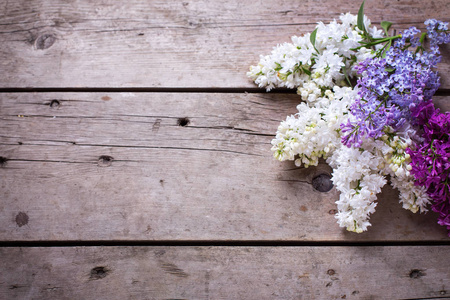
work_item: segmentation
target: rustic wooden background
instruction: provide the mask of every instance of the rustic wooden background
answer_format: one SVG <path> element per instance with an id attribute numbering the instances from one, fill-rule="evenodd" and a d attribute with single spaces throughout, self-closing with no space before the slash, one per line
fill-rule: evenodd
<path id="1" fill-rule="evenodd" d="M 300 98 L 289 91 L 267 93 L 255 87 L 245 74 L 249 66 L 257 63 L 260 54 L 268 54 L 274 45 L 289 40 L 290 36 L 310 32 L 318 21 L 329 22 L 343 12 L 357 13 L 360 1 L 302 0 L 231 1 L 47 0 L 0 0 L 0 185 L 0 299 L 435 299 L 450 298 L 450 240 L 445 229 L 437 224 L 435 213 L 416 215 L 401 208 L 396 191 L 387 187 L 383 191 L 369 231 L 362 234 L 349 233 L 338 227 L 334 218 L 337 191 L 321 192 L 314 188 L 314 181 L 320 174 L 330 174 L 331 170 L 325 163 L 310 169 L 295 168 L 291 162 L 282 163 L 272 160 L 270 142 L 280 121 L 294 112 Z M 398 31 L 413 25 L 423 29 L 423 21 L 428 18 L 450 21 L 449 0 L 366 0 L 366 13 L 375 25 L 389 19 Z M 447 45 L 441 67 L 442 87 L 435 99 L 438 106 L 450 111 L 450 49 Z"/>

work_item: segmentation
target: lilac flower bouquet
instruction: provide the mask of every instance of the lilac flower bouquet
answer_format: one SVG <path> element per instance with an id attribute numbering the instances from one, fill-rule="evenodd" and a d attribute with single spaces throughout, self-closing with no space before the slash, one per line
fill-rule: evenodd
<path id="1" fill-rule="evenodd" d="M 446 23 L 431 19 L 425 22 L 426 32 L 421 32 L 413 26 L 396 36 L 389 36 L 390 22 L 381 22 L 382 30 L 378 30 L 363 13 L 364 1 L 357 15 L 346 14 L 340 15 L 340 22 L 334 21 L 329 24 L 318 23 L 314 31 L 299 37 L 291 37 L 292 42 L 276 46 L 270 55 L 261 56 L 259 64 L 251 67 L 247 74 L 256 84 L 269 90 L 276 87 L 296 88 L 303 101 L 297 107 L 298 112 L 282 121 L 272 142 L 272 150 L 275 158 L 281 161 L 293 160 L 296 166 L 316 166 L 321 157 L 333 168 L 332 180 L 340 195 L 336 217 L 340 226 L 359 233 L 367 230 L 370 225 L 369 217 L 375 211 L 377 195 L 389 180 L 391 185 L 398 190 L 403 207 L 413 212 L 427 212 L 429 205 L 439 216 L 438 223 L 450 230 L 450 113 L 442 113 L 433 106 L 432 98 L 439 87 L 439 77 L 435 69 L 441 59 L 439 45 L 450 42 L 450 32 Z"/>

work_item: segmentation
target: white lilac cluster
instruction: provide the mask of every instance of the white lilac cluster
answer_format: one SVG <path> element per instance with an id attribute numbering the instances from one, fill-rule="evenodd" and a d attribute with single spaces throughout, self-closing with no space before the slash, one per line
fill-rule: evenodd
<path id="1" fill-rule="evenodd" d="M 320 158 L 327 158 L 341 145 L 340 124 L 347 118 L 348 106 L 351 104 L 355 91 L 348 87 L 342 87 L 336 86 L 331 90 L 326 90 L 322 93 L 313 82 L 309 82 L 299 89 L 305 102 L 300 103 L 297 107 L 298 113 L 289 117 L 279 125 L 276 136 L 272 141 L 272 150 L 276 159 L 281 161 L 288 160 L 295 160 L 296 166 L 316 166 Z"/>
<path id="2" fill-rule="evenodd" d="M 357 74 L 354 68 L 358 63 L 374 56 L 380 47 L 376 46 L 372 50 L 361 46 L 361 42 L 368 34 L 374 38 L 383 38 L 383 33 L 370 25 L 370 21 L 364 16 L 365 33 L 357 28 L 357 16 L 347 13 L 340 16 L 341 23 L 334 21 L 327 25 L 319 23 L 314 32 L 315 38 L 308 34 L 301 37 L 292 37 L 292 42 L 276 46 L 270 55 L 262 56 L 258 65 L 251 67 L 247 75 L 259 85 L 269 90 L 275 87 L 297 88 L 297 92 L 304 101 L 297 106 L 298 113 L 287 117 L 279 126 L 275 137 L 272 141 L 272 150 L 275 158 L 281 161 L 294 159 L 296 166 L 316 166 L 322 157 L 333 168 L 332 181 L 341 194 L 337 204 L 338 211 L 336 215 L 339 225 L 350 231 L 365 232 L 370 224 L 369 217 L 375 211 L 377 195 L 386 183 L 386 176 L 390 176 L 392 185 L 398 189 L 403 207 L 414 212 L 425 211 L 429 201 L 424 189 L 414 185 L 409 173 L 411 160 L 405 150 L 411 143 L 412 130 L 406 128 L 401 135 L 388 131 L 380 138 L 366 140 L 359 148 L 343 146 L 341 127 L 350 118 L 354 118 L 349 109 L 357 96 L 358 90 L 349 86 L 348 81 Z"/>
<path id="3" fill-rule="evenodd" d="M 353 67 L 358 63 L 374 55 L 372 50 L 363 47 L 355 51 L 354 49 L 359 47 L 364 35 L 362 31 L 357 28 L 357 16 L 348 13 L 340 16 L 341 23 L 334 21 L 327 25 L 321 22 L 317 25 L 314 38 L 310 32 L 300 37 L 295 36 L 291 37 L 292 43 L 283 43 L 274 48 L 270 55 L 260 56 L 260 63 L 256 66 L 251 66 L 247 75 L 251 78 L 261 87 L 265 87 L 268 91 L 275 87 L 298 88 L 311 81 L 321 87 L 331 88 L 337 84 L 341 86 L 345 84 L 346 75 L 352 77 L 356 75 L 356 71 Z M 383 36 L 383 32 L 375 27 L 370 27 L 370 20 L 365 17 L 364 24 L 370 35 L 376 38 Z"/>
<path id="4" fill-rule="evenodd" d="M 340 226 L 359 233 L 367 230 L 370 225 L 369 216 L 375 211 L 377 196 L 387 181 L 385 177 L 390 176 L 391 185 L 399 190 L 400 201 L 404 208 L 416 212 L 420 210 L 422 212 L 426 211 L 426 206 L 429 202 L 429 198 L 426 194 L 426 190 L 422 187 L 414 185 L 413 178 L 410 172 L 411 168 L 409 155 L 404 151 L 410 144 L 410 138 L 385 134 L 381 139 L 373 140 L 367 139 L 360 148 L 348 147 L 341 143 L 331 156 L 327 159 L 327 163 L 334 168 L 332 180 L 340 194 L 340 199 L 336 202 L 338 210 L 336 217 Z"/>

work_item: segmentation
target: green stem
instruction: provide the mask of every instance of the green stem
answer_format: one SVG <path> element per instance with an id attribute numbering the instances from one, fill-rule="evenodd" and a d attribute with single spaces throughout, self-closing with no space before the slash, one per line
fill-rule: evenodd
<path id="1" fill-rule="evenodd" d="M 401 34 L 400 34 L 395 36 L 384 38 L 374 39 L 373 42 L 366 42 L 362 41 L 358 43 L 362 44 L 362 45 L 356 48 L 352 48 L 351 50 L 356 51 L 361 48 L 364 47 L 368 47 L 375 46 L 375 45 L 387 42 L 392 41 L 396 39 L 401 38 Z"/>

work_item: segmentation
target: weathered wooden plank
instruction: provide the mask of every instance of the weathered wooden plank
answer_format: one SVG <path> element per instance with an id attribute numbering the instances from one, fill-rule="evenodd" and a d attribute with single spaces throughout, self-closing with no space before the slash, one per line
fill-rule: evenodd
<path id="1" fill-rule="evenodd" d="M 439 299 L 448 299 L 450 278 L 449 246 L 434 247 L 238 247 L 95 247 L 55 248 L 0 248 L 0 264 L 1 268 L 0 295 L 1 299 Z"/>
<path id="2" fill-rule="evenodd" d="M 230 87 L 249 88 L 254 86 L 245 74 L 249 67 L 257 63 L 261 54 L 268 54 L 274 45 L 290 40 L 290 36 L 310 32 L 318 21 L 328 22 L 346 12 L 357 13 L 360 2 L 328 0 L 313 1 L 279 0 L 263 1 L 174 1 L 95 1 L 23 0 L 15 1 L 1 0 L 2 13 L 0 19 L 0 74 L 0 87 L 183 87 L 206 88 Z M 449 21 L 450 11 L 447 0 L 423 1 L 419 0 L 377 1 L 365 1 L 366 12 L 375 25 L 389 19 L 399 31 L 413 25 L 423 29 L 423 21 L 429 17 Z M 446 47 L 444 60 L 441 69 L 443 87 L 449 89 L 450 59 L 450 48 Z"/>
<path id="3" fill-rule="evenodd" d="M 326 193 L 317 192 L 310 183 L 315 176 L 332 171 L 324 164 L 309 169 L 295 168 L 292 162 L 279 163 L 272 158 L 269 145 L 280 120 L 294 111 L 299 99 L 297 95 L 269 94 L 256 94 L 102 93 L 13 93 L 0 96 L 0 149 L 1 163 L 0 241 L 27 240 L 256 240 L 379 241 L 448 240 L 445 228 L 436 225 L 435 214 L 415 215 L 401 208 L 395 191 L 386 187 L 382 195 L 369 232 L 357 235 L 338 228 L 333 215 L 338 194 L 334 189 Z M 439 106 L 445 110 L 450 109 L 448 98 L 439 98 Z M 186 126 L 177 125 L 189 121 Z"/>

